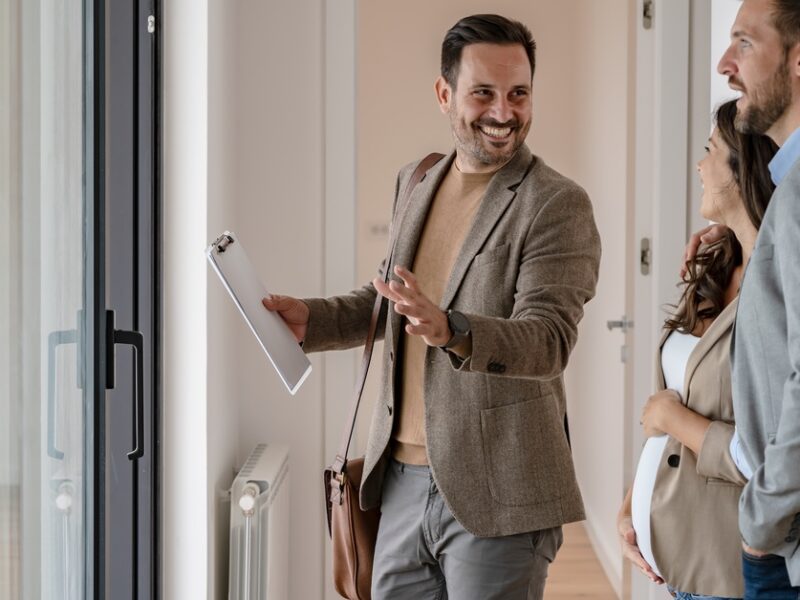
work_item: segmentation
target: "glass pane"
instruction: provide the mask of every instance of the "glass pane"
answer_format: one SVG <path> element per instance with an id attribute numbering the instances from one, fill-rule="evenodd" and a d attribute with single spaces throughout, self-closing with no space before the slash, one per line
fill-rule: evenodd
<path id="1" fill-rule="evenodd" d="M 92 356 L 84 330 L 94 317 L 85 308 L 92 275 L 86 267 L 94 253 L 91 232 L 92 159 L 90 152 L 86 106 L 84 5 L 82 0 L 0 0 L 0 599 L 82 599 L 88 591 L 90 561 L 86 560 L 92 520 L 86 506 L 91 506 L 92 480 L 91 418 L 92 378 L 80 356 Z"/>

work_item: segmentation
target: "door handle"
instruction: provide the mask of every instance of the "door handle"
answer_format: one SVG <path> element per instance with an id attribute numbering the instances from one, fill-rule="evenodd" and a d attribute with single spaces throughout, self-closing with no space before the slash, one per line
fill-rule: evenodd
<path id="1" fill-rule="evenodd" d="M 49 456 L 62 461 L 65 454 L 56 447 L 57 414 L 56 367 L 56 357 L 58 346 L 66 344 L 77 344 L 76 370 L 76 378 L 78 389 L 84 389 L 84 381 L 85 373 L 83 368 L 82 341 L 84 334 L 84 311 L 80 309 L 77 313 L 78 329 L 51 331 L 48 336 L 48 380 L 47 403 L 47 451 Z"/>
<path id="2" fill-rule="evenodd" d="M 76 343 L 77 339 L 77 330 L 72 330 L 51 331 L 48 336 L 48 374 L 47 429 L 47 451 L 49 456 L 58 460 L 63 460 L 65 454 L 56 447 L 56 354 L 58 346 L 65 344 Z"/>
<path id="3" fill-rule="evenodd" d="M 616 329 L 620 329 L 622 333 L 626 333 L 630 329 L 632 329 L 634 324 L 633 321 L 628 319 L 627 316 L 623 315 L 620 320 L 611 320 L 607 321 L 607 327 L 609 331 Z"/>
<path id="4" fill-rule="evenodd" d="M 133 460 L 143 457 L 144 451 L 144 385 L 143 335 L 137 331 L 115 330 L 115 314 L 113 310 L 107 310 L 106 337 L 107 358 L 106 365 L 106 389 L 115 389 L 115 345 L 118 344 L 134 346 L 136 353 L 136 389 L 134 405 L 134 447 L 132 451 L 127 453 L 128 459 Z"/>

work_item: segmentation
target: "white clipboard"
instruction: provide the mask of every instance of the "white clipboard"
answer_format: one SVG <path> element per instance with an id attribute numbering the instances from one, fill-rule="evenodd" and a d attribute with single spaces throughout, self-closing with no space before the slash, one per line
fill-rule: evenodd
<path id="1" fill-rule="evenodd" d="M 209 245 L 205 252 L 208 259 L 250 328 L 255 335 L 289 392 L 294 395 L 313 369 L 311 364 L 290 330 L 279 315 L 269 311 L 262 305 L 262 299 L 267 295 L 267 291 L 261 283 L 238 237 L 230 231 L 225 231 L 222 235 Z"/>

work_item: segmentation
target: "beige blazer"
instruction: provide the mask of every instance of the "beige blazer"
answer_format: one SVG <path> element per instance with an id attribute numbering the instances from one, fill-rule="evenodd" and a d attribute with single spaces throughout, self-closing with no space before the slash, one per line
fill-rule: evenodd
<path id="1" fill-rule="evenodd" d="M 471 322 L 473 354 L 465 362 L 438 348 L 428 348 L 424 379 L 425 423 L 429 464 L 438 488 L 456 519 L 469 531 L 478 536 L 500 536 L 547 528 L 585 518 L 564 425 L 566 403 L 562 375 L 575 342 L 584 304 L 594 295 L 600 258 L 600 242 L 589 199 L 579 186 L 551 169 L 524 146 L 491 180 L 450 276 L 440 307 L 465 312 Z M 401 317 L 392 308 L 377 329 L 384 338 L 382 389 L 374 405 L 361 490 L 362 507 L 379 505 L 396 405 L 398 342 L 402 332 Z M 342 349 L 364 344 L 375 292 L 372 284 L 343 296 L 308 300 L 310 319 L 305 351 Z M 400 229 L 394 264 L 410 266 L 431 202 L 455 155 L 451 154 L 429 170 L 413 192 L 404 222 L 392 224 Z M 400 170 L 395 201 L 416 166 L 417 162 Z"/>
<path id="2" fill-rule="evenodd" d="M 705 333 L 689 357 L 682 396 L 687 407 L 712 420 L 697 458 L 689 449 L 669 437 L 658 469 L 651 505 L 651 541 L 654 558 L 666 582 L 679 590 L 696 594 L 736 598 L 743 597 L 740 538 L 737 524 L 738 502 L 742 487 L 746 482 L 730 456 L 729 447 L 734 431 L 734 420 L 731 391 L 730 346 L 737 301 L 733 300 L 720 314 Z M 660 350 L 667 338 L 666 333 L 661 339 L 657 369 L 657 388 L 663 391 L 665 384 L 660 358 Z"/>

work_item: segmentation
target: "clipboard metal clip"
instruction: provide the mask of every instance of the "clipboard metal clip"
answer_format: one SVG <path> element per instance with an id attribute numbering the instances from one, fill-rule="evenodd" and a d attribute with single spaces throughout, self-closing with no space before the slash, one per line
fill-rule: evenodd
<path id="1" fill-rule="evenodd" d="M 235 241 L 231 235 L 230 236 L 228 232 L 224 233 L 215 240 L 212 245 L 213 245 L 218 253 L 224 253 L 228 246 Z"/>

